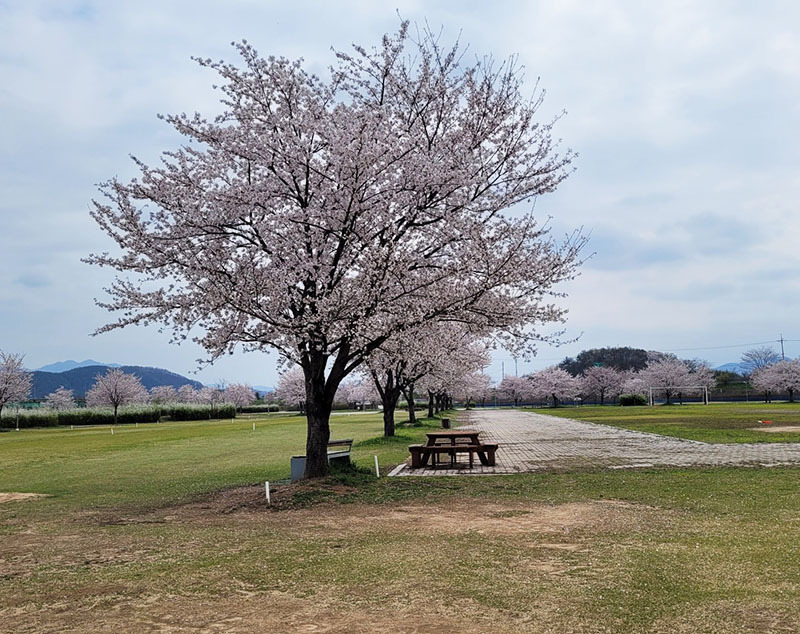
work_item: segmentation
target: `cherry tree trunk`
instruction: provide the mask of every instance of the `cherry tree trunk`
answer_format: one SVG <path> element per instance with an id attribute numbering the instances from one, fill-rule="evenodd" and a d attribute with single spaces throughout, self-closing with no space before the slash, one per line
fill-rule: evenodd
<path id="1" fill-rule="evenodd" d="M 325 477 L 328 473 L 327 444 L 330 439 L 330 429 L 329 424 L 333 401 L 332 391 L 335 394 L 335 387 L 330 389 L 330 380 L 326 384 L 325 369 L 327 359 L 321 355 L 311 355 L 303 365 L 306 385 L 306 393 L 305 410 L 307 421 L 307 432 L 305 478 Z"/>
<path id="2" fill-rule="evenodd" d="M 434 395 L 432 391 L 428 389 L 428 418 L 433 418 L 434 414 Z"/>
<path id="3" fill-rule="evenodd" d="M 395 423 L 394 414 L 401 392 L 399 388 L 384 391 L 382 396 L 384 431 L 384 437 L 393 437 L 395 434 Z"/>
<path id="4" fill-rule="evenodd" d="M 405 391 L 405 396 L 407 401 L 408 409 L 408 415 L 410 424 L 416 424 L 416 419 L 414 399 L 414 389 L 413 384 Z"/>

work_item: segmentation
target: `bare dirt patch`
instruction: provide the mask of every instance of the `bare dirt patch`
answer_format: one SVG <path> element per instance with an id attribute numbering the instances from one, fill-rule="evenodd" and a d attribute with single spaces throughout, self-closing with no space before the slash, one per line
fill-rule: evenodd
<path id="1" fill-rule="evenodd" d="M 25 501 L 45 497 L 49 497 L 45 494 L 13 492 L 0 492 L 0 503 L 3 503 L 15 501 Z"/>
<path id="2" fill-rule="evenodd" d="M 345 504 L 334 502 L 335 498 L 352 493 L 354 489 L 341 485 L 318 486 L 301 483 L 276 488 L 272 495 L 272 506 L 267 505 L 263 487 L 259 485 L 239 487 L 217 492 L 207 497 L 187 504 L 130 517 L 97 517 L 101 525 L 171 523 L 214 524 L 233 520 L 248 522 L 256 516 L 259 521 L 278 528 L 285 526 L 294 530 L 300 525 L 307 534 L 335 534 L 345 530 L 357 534 L 368 532 L 400 530 L 423 534 L 453 534 L 476 533 L 501 537 L 531 534 L 567 534 L 573 531 L 621 530 L 668 521 L 672 514 L 654 507 L 617 500 L 594 500 L 551 505 L 539 502 L 478 500 L 464 498 L 448 498 L 435 503 L 409 502 L 398 505 L 349 503 Z M 332 501 L 299 508 L 294 502 L 297 496 L 321 491 Z"/>
<path id="3" fill-rule="evenodd" d="M 630 521 L 633 510 L 606 502 L 577 502 L 555 505 L 508 503 L 501 504 L 482 502 L 478 504 L 461 500 L 454 500 L 440 505 L 432 506 L 415 504 L 393 509 L 371 509 L 370 513 L 361 514 L 355 523 L 370 525 L 399 525 L 412 526 L 413 530 L 422 532 L 455 533 L 476 532 L 482 534 L 502 536 L 535 533 L 563 533 L 575 529 L 596 528 L 604 524 L 617 524 Z M 327 527 L 331 528 L 341 519 L 334 516 L 322 520 L 324 524 L 332 523 Z"/>
<path id="4" fill-rule="evenodd" d="M 800 425 L 762 425 L 758 427 L 747 428 L 752 431 L 769 432 L 775 433 L 780 432 L 800 433 Z"/>

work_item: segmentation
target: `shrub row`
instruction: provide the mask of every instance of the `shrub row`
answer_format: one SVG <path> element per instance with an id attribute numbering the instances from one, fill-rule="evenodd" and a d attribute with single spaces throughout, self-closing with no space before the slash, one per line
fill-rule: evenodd
<path id="1" fill-rule="evenodd" d="M 235 418 L 236 412 L 235 405 L 228 403 L 216 404 L 218 405 L 190 404 L 168 404 L 161 407 L 161 414 L 168 417 L 174 421 L 189 421 L 194 420 Z"/>
<path id="2" fill-rule="evenodd" d="M 154 423 L 166 416 L 175 421 L 234 418 L 236 412 L 233 404 L 222 404 L 213 406 L 198 404 L 173 404 L 164 406 L 138 406 L 121 408 L 118 413 L 117 424 Z M 59 425 L 69 426 L 112 425 L 114 421 L 113 410 L 102 408 L 79 408 L 59 411 L 43 409 L 20 409 L 19 414 L 19 428 L 49 427 Z M 0 428 L 13 429 L 17 423 L 17 412 L 13 409 L 5 408 L 0 419 Z"/>
<path id="3" fill-rule="evenodd" d="M 277 412 L 281 409 L 278 404 L 258 404 L 256 405 L 251 405 L 242 407 L 238 410 L 242 413 L 262 413 Z"/>
<path id="4" fill-rule="evenodd" d="M 622 406 L 639 406 L 648 405 L 648 399 L 644 396 L 640 394 L 623 394 L 619 396 L 618 403 Z"/>
<path id="5" fill-rule="evenodd" d="M 52 411 L 38 410 L 20 409 L 18 416 L 19 428 L 43 427 L 58 426 L 58 412 Z M 15 428 L 17 423 L 17 412 L 11 408 L 4 408 L 0 422 L 0 428 L 11 429 Z"/>

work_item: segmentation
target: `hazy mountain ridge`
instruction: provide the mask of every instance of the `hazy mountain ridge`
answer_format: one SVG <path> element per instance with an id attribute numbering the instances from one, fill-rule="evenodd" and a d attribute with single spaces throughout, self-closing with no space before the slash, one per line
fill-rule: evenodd
<path id="1" fill-rule="evenodd" d="M 37 371 L 55 373 L 59 373 L 71 370 L 77 368 L 94 366 L 113 367 L 121 367 L 120 364 L 99 362 L 92 359 L 88 359 L 79 362 L 69 359 L 71 360 L 62 361 L 49 364 L 38 368 Z"/>
<path id="2" fill-rule="evenodd" d="M 731 372 L 739 374 L 745 374 L 749 372 L 749 369 L 741 363 L 737 362 L 731 362 L 715 367 L 714 370 Z"/>
<path id="3" fill-rule="evenodd" d="M 105 373 L 110 365 L 97 365 L 83 366 L 60 372 L 36 371 L 32 372 L 33 378 L 33 386 L 31 398 L 40 400 L 60 387 L 73 390 L 74 396 L 80 398 L 84 396 L 94 383 L 97 375 Z M 168 385 L 177 389 L 187 384 L 199 389 L 203 387 L 202 383 L 192 380 L 173 372 L 159 368 L 138 366 L 115 366 L 126 372 L 136 375 L 148 390 L 158 386 Z"/>

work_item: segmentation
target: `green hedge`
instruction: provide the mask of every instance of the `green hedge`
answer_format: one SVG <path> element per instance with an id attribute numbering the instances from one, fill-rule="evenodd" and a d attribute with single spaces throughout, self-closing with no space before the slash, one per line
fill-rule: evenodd
<path id="1" fill-rule="evenodd" d="M 119 408 L 117 424 L 156 423 L 165 415 L 174 421 L 185 421 L 235 418 L 235 405 L 225 403 L 213 406 L 201 404 L 177 404 L 162 406 L 135 406 Z M 51 427 L 59 425 L 70 426 L 114 425 L 113 410 L 104 408 L 80 408 L 58 411 L 42 409 L 19 409 L 19 428 Z M 0 422 L 0 428 L 12 429 L 16 427 L 17 414 L 15 408 L 4 408 Z"/>
<path id="2" fill-rule="evenodd" d="M 49 410 L 19 409 L 19 429 L 37 427 L 48 427 L 55 426 L 59 424 L 57 412 Z M 5 407 L 0 420 L 0 428 L 11 429 L 16 428 L 17 420 L 17 413 L 15 408 L 11 408 Z"/>
<path id="3" fill-rule="evenodd" d="M 624 406 L 640 406 L 647 405 L 648 401 L 646 397 L 640 394 L 623 394 L 619 396 L 619 405 Z"/>
<path id="4" fill-rule="evenodd" d="M 252 405 L 241 407 L 239 410 L 240 413 L 261 413 L 278 412 L 280 409 L 278 404 L 261 404 L 259 405 Z"/>
<path id="5" fill-rule="evenodd" d="M 93 425 L 110 425 L 114 424 L 113 410 L 96 408 L 78 408 L 58 412 L 58 421 L 60 425 L 76 425 L 80 426 Z M 117 420 L 117 424 L 154 423 L 160 421 L 161 413 L 158 407 L 144 406 L 119 408 Z"/>
<path id="6" fill-rule="evenodd" d="M 162 406 L 161 411 L 162 415 L 167 416 L 174 421 L 187 421 L 209 419 L 226 419 L 235 418 L 236 412 L 235 405 L 228 403 L 224 403 L 212 406 L 203 404 L 174 404 Z"/>

